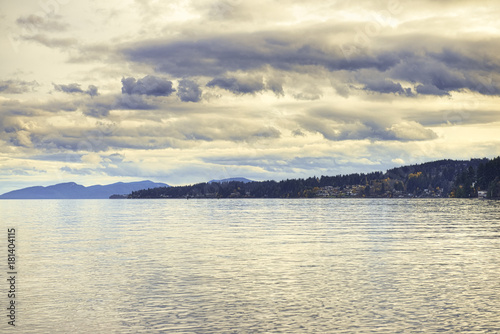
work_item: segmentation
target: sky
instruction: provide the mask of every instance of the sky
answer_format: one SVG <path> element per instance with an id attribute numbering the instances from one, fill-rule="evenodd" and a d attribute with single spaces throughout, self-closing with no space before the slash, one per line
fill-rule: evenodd
<path id="1" fill-rule="evenodd" d="M 146 180 L 181 185 L 232 177 L 244 177 L 254 180 L 275 180 L 387 170 L 394 167 L 442 159 L 494 158 L 500 154 L 500 1 L 457 0 L 260 1 L 232 0 L 171 1 L 135 0 L 105 1 L 83 0 L 1 1 L 0 7 L 0 193 L 24 187 L 69 182 L 87 185 Z"/>

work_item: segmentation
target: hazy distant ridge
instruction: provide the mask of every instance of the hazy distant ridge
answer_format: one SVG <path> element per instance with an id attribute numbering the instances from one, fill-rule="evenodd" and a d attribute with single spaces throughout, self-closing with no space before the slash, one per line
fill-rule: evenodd
<path id="1" fill-rule="evenodd" d="M 234 178 L 228 178 L 219 180 L 213 179 L 215 180 L 211 180 L 207 183 L 219 183 L 236 182 L 241 182 L 246 183 L 253 182 L 253 181 L 243 177 L 238 177 Z"/>
<path id="2" fill-rule="evenodd" d="M 106 185 L 95 185 L 87 187 L 78 184 L 74 182 L 62 183 L 45 187 L 41 186 L 30 187 L 8 192 L 0 196 L 0 199 L 108 199 L 111 195 L 118 194 L 128 194 L 134 191 L 151 188 L 160 187 L 168 187 L 169 185 L 162 183 L 156 183 L 148 180 L 146 181 L 142 181 L 126 183 L 122 182 Z"/>

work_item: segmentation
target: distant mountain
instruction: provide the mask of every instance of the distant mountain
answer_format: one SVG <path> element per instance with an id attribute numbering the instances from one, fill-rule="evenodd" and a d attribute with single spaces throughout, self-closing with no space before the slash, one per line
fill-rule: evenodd
<path id="1" fill-rule="evenodd" d="M 0 199 L 107 199 L 112 195 L 119 195 L 128 194 L 134 191 L 151 188 L 162 187 L 169 187 L 169 185 L 162 183 L 156 183 L 149 181 L 143 181 L 126 183 L 120 182 L 107 185 L 95 185 L 87 187 L 73 182 L 57 184 L 45 187 L 41 186 L 30 187 L 16 190 L 0 195 Z"/>
<path id="2" fill-rule="evenodd" d="M 253 182 L 253 181 L 242 177 L 239 177 L 235 178 L 229 178 L 218 180 L 212 180 L 208 182 L 209 184 L 212 183 L 223 183 L 234 182 L 241 182 L 246 183 Z"/>

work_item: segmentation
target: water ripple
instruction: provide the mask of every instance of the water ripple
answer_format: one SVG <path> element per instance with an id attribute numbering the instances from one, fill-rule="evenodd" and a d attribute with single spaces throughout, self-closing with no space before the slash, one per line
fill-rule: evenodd
<path id="1" fill-rule="evenodd" d="M 19 327 L 23 333 L 153 333 L 372 333 L 405 332 L 468 332 L 495 333 L 500 331 L 500 223 L 498 202 L 471 200 L 298 199 L 292 200 L 227 199 L 223 200 L 88 200 L 0 201 L 3 222 L 19 230 Z"/>

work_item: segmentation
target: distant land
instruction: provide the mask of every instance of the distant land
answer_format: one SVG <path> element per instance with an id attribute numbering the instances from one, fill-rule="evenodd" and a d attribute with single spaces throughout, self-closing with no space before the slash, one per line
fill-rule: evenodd
<path id="1" fill-rule="evenodd" d="M 440 160 L 421 164 L 404 166 L 390 169 L 385 172 L 357 173 L 345 175 L 313 177 L 305 179 L 290 179 L 279 181 L 253 181 L 247 182 L 236 179 L 218 180 L 186 186 L 165 187 L 134 191 L 126 198 L 289 198 L 334 197 L 338 198 L 351 197 L 382 198 L 442 198 L 446 197 L 461 198 L 500 198 L 500 157 L 492 159 L 450 160 Z"/>
<path id="2" fill-rule="evenodd" d="M 209 184 L 214 183 L 220 183 L 237 182 L 242 182 L 244 183 L 255 182 L 246 178 L 240 177 L 236 177 L 238 178 L 229 178 L 218 180 L 211 180 L 208 182 Z"/>
<path id="3" fill-rule="evenodd" d="M 37 186 L 25 188 L 8 192 L 0 196 L 0 199 L 107 199 L 114 195 L 126 195 L 138 190 L 151 188 L 164 187 L 168 187 L 168 185 L 164 183 L 156 183 L 148 180 L 146 181 L 142 181 L 126 183 L 120 182 L 107 185 L 95 185 L 86 187 L 73 182 L 66 183 L 62 183 L 45 187 L 41 186 Z"/>
<path id="4" fill-rule="evenodd" d="M 172 187 L 167 184 L 144 181 L 126 183 L 120 182 L 107 185 L 95 185 L 87 187 L 73 182 L 57 184 L 45 187 L 39 186 L 25 188 L 8 192 L 0 196 L 0 199 L 71 199 L 146 198 L 298 198 L 323 197 L 412 198 L 436 198 L 440 197 L 469 198 L 500 198 L 500 156 L 491 160 L 486 158 L 466 160 L 441 160 L 420 164 L 404 166 L 390 169 L 385 172 L 359 173 L 331 176 L 310 177 L 306 179 L 290 179 L 279 181 L 253 181 L 243 177 L 229 178 L 190 185 Z"/>

